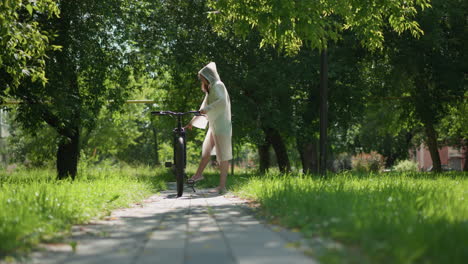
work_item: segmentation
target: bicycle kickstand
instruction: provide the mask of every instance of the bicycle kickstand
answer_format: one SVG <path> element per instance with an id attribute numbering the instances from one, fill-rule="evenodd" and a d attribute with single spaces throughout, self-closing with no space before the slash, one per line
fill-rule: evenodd
<path id="1" fill-rule="evenodd" d="M 193 192 L 197 192 L 196 191 L 194 187 L 195 183 L 191 184 L 188 184 L 190 188 L 191 187 L 192 188 Z"/>

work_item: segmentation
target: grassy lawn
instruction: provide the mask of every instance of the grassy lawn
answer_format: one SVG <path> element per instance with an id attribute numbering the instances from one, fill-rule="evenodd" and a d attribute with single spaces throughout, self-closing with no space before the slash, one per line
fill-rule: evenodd
<path id="1" fill-rule="evenodd" d="M 66 235 L 72 224 L 83 223 L 95 217 L 105 216 L 113 209 L 127 206 L 134 201 L 140 201 L 151 194 L 166 187 L 164 177 L 157 177 L 154 169 L 141 167 L 137 168 L 120 168 L 106 167 L 100 168 L 81 170 L 80 174 L 74 182 L 68 181 L 55 181 L 55 170 L 17 170 L 12 173 L 0 171 L 0 256 L 8 255 L 26 251 L 41 241 L 51 241 Z"/>
<path id="2" fill-rule="evenodd" d="M 438 175 L 422 173 L 360 175 L 351 173 L 345 173 L 331 176 L 327 179 L 314 178 L 309 176 L 271 174 L 260 177 L 246 173 L 241 173 L 229 178 L 229 189 L 242 197 L 252 199 L 259 203 L 262 213 L 273 222 L 298 230 L 308 237 L 321 237 L 330 238 L 342 244 L 344 248 L 330 248 L 324 253 L 310 252 L 324 263 L 465 263 L 468 259 L 468 173 L 449 173 Z M 205 186 L 216 186 L 218 179 L 217 173 L 212 175 L 205 175 Z"/>
<path id="3" fill-rule="evenodd" d="M 272 222 L 300 231 L 308 238 L 329 238 L 340 243 L 344 247 L 332 247 L 310 253 L 324 263 L 465 263 L 468 257 L 468 173 L 450 173 L 435 175 L 426 173 L 386 174 L 367 175 L 348 173 L 333 175 L 326 179 L 292 174 L 287 176 L 276 173 L 259 176 L 250 171 L 242 172 L 236 171 L 235 177 L 228 177 L 228 189 L 240 196 L 256 201 L 260 206 L 260 213 Z M 139 201 L 158 190 L 165 188 L 165 181 L 172 178 L 166 169 L 104 167 L 81 170 L 78 178 L 75 182 L 55 180 L 55 172 L 50 170 L 19 170 L 9 174 L 0 170 L 0 257 L 27 250 L 41 241 L 52 241 L 68 234 L 69 227 L 73 224 L 86 222 L 95 217 L 106 216 L 112 209 L 128 206 L 131 202 Z M 215 187 L 218 182 L 218 171 L 208 170 L 198 188 Z"/>

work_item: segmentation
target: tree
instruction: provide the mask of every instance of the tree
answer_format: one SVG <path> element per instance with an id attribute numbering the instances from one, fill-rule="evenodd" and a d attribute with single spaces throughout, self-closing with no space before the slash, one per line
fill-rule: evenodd
<path id="1" fill-rule="evenodd" d="M 159 165 L 158 146 L 159 131 L 157 125 L 166 120 L 152 117 L 149 112 L 154 108 L 153 104 L 127 104 L 119 111 L 113 111 L 107 107 L 102 110 L 96 123 L 96 126 L 92 129 L 83 129 L 82 142 L 82 152 L 93 161 L 97 162 L 108 159 L 115 161 L 119 161 L 131 164 Z M 133 93 L 133 98 L 150 98 L 157 102 L 158 105 L 165 101 L 167 92 L 161 88 L 167 85 L 163 76 L 157 79 L 153 79 L 145 76 L 135 80 L 131 75 L 129 86 L 135 86 L 142 87 Z M 171 131 L 166 131 L 169 135 Z"/>
<path id="2" fill-rule="evenodd" d="M 57 49 L 60 47 L 49 44 L 54 32 L 45 31 L 43 24 L 39 23 L 40 20 L 56 18 L 59 14 L 59 10 L 56 2 L 52 0 L 33 1 L 19 0 L 11 0 L 0 2 L 0 102 L 20 85 L 25 80 L 36 81 L 44 84 L 48 81 L 45 75 L 46 57 L 46 52 L 52 49 Z"/>
<path id="3" fill-rule="evenodd" d="M 328 48 L 329 66 L 329 100 L 330 104 L 329 113 L 329 122 L 331 128 L 329 132 L 329 142 L 327 149 L 332 157 L 337 153 L 349 151 L 346 146 L 347 130 L 362 121 L 362 114 L 366 106 L 365 96 L 369 93 L 370 86 L 366 86 L 360 73 L 364 70 L 363 63 L 366 52 L 356 41 L 355 37 L 349 33 L 345 33 L 342 40 Z M 320 68 L 320 54 L 308 49 L 303 49 L 293 58 L 297 63 L 295 70 L 297 74 L 291 76 L 294 110 L 293 114 L 295 122 L 297 147 L 300 154 L 304 172 L 317 173 L 319 169 L 318 159 L 320 120 L 319 112 L 320 102 L 320 78 L 310 73 L 318 73 Z M 332 163 L 328 161 L 326 167 L 331 168 Z"/>
<path id="4" fill-rule="evenodd" d="M 84 168 L 89 164 L 98 164 L 102 162 L 154 165 L 159 163 L 155 136 L 159 137 L 160 132 L 154 130 L 159 128 L 158 124 L 165 119 L 152 119 L 149 112 L 154 106 L 150 104 L 126 104 L 118 111 L 113 111 L 106 106 L 101 110 L 92 129 L 82 128 L 80 139 L 80 163 L 84 162 Z M 8 142 L 7 149 L 0 149 L 9 153 L 13 162 L 21 162 L 27 166 L 38 167 L 53 165 L 57 147 L 56 142 L 61 138 L 55 129 L 45 123 L 38 127 L 33 135 L 23 128 L 16 122 L 12 122 L 17 111 L 13 107 L 7 118 L 6 122 L 11 124 L 9 130 L 12 136 L 7 138 Z M 134 92 L 132 97 L 136 99 L 150 98 L 159 103 L 165 100 L 165 90 L 161 89 L 165 84 L 164 78 L 153 79 L 144 76 L 136 80 L 131 75 L 129 86 L 137 86 L 142 88 Z M 170 130 L 165 132 L 170 134 Z"/>
<path id="5" fill-rule="evenodd" d="M 429 7 L 429 1 L 423 0 L 414 2 L 402 1 L 376 1 L 372 3 L 351 1 L 263 1 L 211 0 L 208 4 L 215 10 L 209 16 L 218 31 L 223 33 L 223 27 L 232 23 L 235 33 L 246 36 L 254 26 L 259 31 L 262 38 L 260 46 L 267 44 L 277 46 L 279 50 L 284 50 L 288 53 L 296 53 L 304 44 L 312 49 L 317 49 L 322 52 L 321 89 L 322 102 L 321 111 L 321 120 L 322 124 L 321 133 L 321 173 L 325 174 L 325 153 L 326 131 L 322 127 L 327 124 L 326 80 L 327 70 L 326 50 L 330 42 L 339 40 L 345 30 L 351 29 L 364 47 L 373 50 L 382 48 L 384 27 L 389 24 L 392 29 L 399 33 L 408 30 L 415 36 L 419 36 L 421 32 L 416 22 L 411 20 L 417 12 L 416 7 Z"/>
<path id="6" fill-rule="evenodd" d="M 404 160 L 408 158 L 409 150 L 412 146 L 412 139 L 417 130 L 414 125 L 413 127 L 406 126 L 406 122 L 402 122 L 402 118 L 403 112 L 399 103 L 393 100 L 378 99 L 368 103 L 362 119 L 360 123 L 356 128 L 356 133 L 353 138 L 353 141 L 350 145 L 353 151 L 359 150 L 368 153 L 375 151 L 382 155 L 385 159 L 385 167 L 390 168 L 399 160 Z"/>
<path id="7" fill-rule="evenodd" d="M 48 80 L 46 85 L 30 82 L 22 82 L 17 89 L 8 92 L 11 96 L 23 101 L 18 110 L 17 120 L 27 129 L 32 132 L 44 122 L 55 129 L 60 136 L 56 155 L 58 178 L 75 177 L 80 153 L 80 137 L 83 128 L 92 129 L 103 105 L 110 101 L 109 110 L 116 111 L 131 92 L 127 86 L 132 64 L 135 58 L 131 56 L 134 50 L 129 38 L 130 27 L 135 26 L 127 15 L 128 10 L 138 9 L 139 5 L 130 1 L 107 0 L 98 2 L 89 0 L 79 1 L 57 1 L 61 16 L 47 20 L 43 19 L 39 22 L 47 32 L 53 32 L 57 35 L 52 44 L 63 47 L 60 51 L 56 50 L 47 52 L 45 75 Z"/>
<path id="8" fill-rule="evenodd" d="M 10 128 L 11 136 L 7 138 L 7 146 L 6 150 L 10 155 L 10 162 L 15 163 L 22 163 L 29 167 L 41 167 L 53 165 L 54 153 L 56 150 L 56 144 L 58 136 L 57 132 L 52 128 L 46 124 L 43 124 L 37 127 L 34 135 L 25 130 L 21 129 L 20 123 L 12 122 L 8 122 L 11 124 Z M 16 110 L 10 112 L 9 121 L 14 118 Z"/>
<path id="9" fill-rule="evenodd" d="M 426 137 L 425 142 L 429 149 L 433 163 L 434 172 L 442 171 L 438 148 L 438 139 L 437 128 L 441 121 L 449 112 L 451 107 L 461 103 L 466 92 L 465 76 L 467 71 L 466 60 L 466 47 L 465 42 L 467 33 L 466 14 L 462 11 L 468 8 L 466 1 L 453 0 L 449 1 L 434 0 L 432 8 L 418 14 L 417 19 L 425 33 L 421 38 L 416 40 L 405 34 L 398 37 L 388 32 L 389 39 L 388 54 L 392 66 L 390 75 L 399 77 L 399 84 L 391 81 L 389 90 L 398 96 L 403 97 L 402 105 L 410 122 L 419 123 L 423 126 Z"/>
<path id="10" fill-rule="evenodd" d="M 209 61 L 216 61 L 221 77 L 228 87 L 232 102 L 234 142 L 239 143 L 245 140 L 252 141 L 269 149 L 271 145 L 275 151 L 280 169 L 286 171 L 291 169 L 284 138 L 291 132 L 289 121 L 291 104 L 289 100 L 288 72 L 285 68 L 290 66 L 292 60 L 279 55 L 274 49 L 263 50 L 258 47 L 258 34 L 252 34 L 247 41 L 238 40 L 232 33 L 226 36 L 219 36 L 213 32 L 211 24 L 206 20 L 206 1 L 163 1 L 154 3 L 153 12 L 146 17 L 148 26 L 141 29 L 139 45 L 143 47 L 149 47 L 152 40 L 155 36 L 164 35 L 167 45 L 159 59 L 159 65 L 164 65 L 170 72 L 173 82 L 166 87 L 169 94 L 168 100 L 163 104 L 174 109 L 198 108 L 203 96 L 202 93 L 196 93 L 199 85 L 196 75 L 197 71 Z M 143 51 L 152 54 L 156 50 L 149 48 Z"/>
<path id="11" fill-rule="evenodd" d="M 468 171 L 468 126 L 465 124 L 468 124 L 468 104 L 467 100 L 468 96 L 468 92 L 465 92 L 465 97 L 462 101 L 457 104 L 451 104 L 448 110 L 448 114 L 442 119 L 438 128 L 438 133 L 442 139 L 442 141 L 453 146 L 456 146 L 465 151 L 465 161 L 463 171 Z"/>

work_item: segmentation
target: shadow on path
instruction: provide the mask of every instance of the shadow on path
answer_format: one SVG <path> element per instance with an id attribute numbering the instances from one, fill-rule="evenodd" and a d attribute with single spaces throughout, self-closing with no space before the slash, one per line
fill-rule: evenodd
<path id="1" fill-rule="evenodd" d="M 195 193 L 187 191 L 182 198 L 174 198 L 175 193 L 172 189 L 151 197 L 143 202 L 141 206 L 113 211 L 111 216 L 104 220 L 99 220 L 86 225 L 73 226 L 72 235 L 66 244 L 54 245 L 45 245 L 45 250 L 33 254 L 31 263 L 106 263 L 110 264 L 129 263 L 133 264 L 148 263 L 286 263 L 317 263 L 294 248 L 281 236 L 254 218 L 242 200 L 232 197 L 215 194 L 209 194 L 204 190 L 200 190 Z M 75 243 L 76 247 L 74 252 L 70 245 Z"/>

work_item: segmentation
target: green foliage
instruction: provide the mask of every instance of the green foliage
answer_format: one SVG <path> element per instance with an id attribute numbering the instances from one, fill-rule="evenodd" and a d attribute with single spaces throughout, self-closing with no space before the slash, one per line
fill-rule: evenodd
<path id="1" fill-rule="evenodd" d="M 149 110 L 164 110 L 181 111 L 198 110 L 204 95 L 200 88 L 200 84 L 197 78 L 197 73 L 208 61 L 216 61 L 220 70 L 221 78 L 225 80 L 222 67 L 215 58 L 216 50 L 226 50 L 227 46 L 222 44 L 211 29 L 206 18 L 204 1 L 178 1 L 149 1 L 145 8 L 147 12 L 141 13 L 138 19 L 143 26 L 136 28 L 134 33 L 140 56 L 144 58 L 146 63 L 145 67 L 155 81 L 160 81 L 161 85 L 154 87 L 159 89 L 158 95 L 153 97 L 157 100 L 157 105 L 145 110 L 145 115 L 149 116 Z M 172 160 L 173 151 L 172 146 L 173 135 L 172 131 L 176 124 L 175 119 L 165 116 L 157 116 L 147 120 L 141 117 L 138 130 L 143 134 L 141 138 L 137 139 L 137 144 L 131 147 L 133 156 L 141 155 L 142 150 L 150 146 L 144 142 L 153 139 L 156 133 L 158 146 L 160 163 Z M 199 161 L 201 145 L 207 130 L 194 129 L 187 132 L 188 152 L 188 163 L 194 163 Z M 185 117 L 183 123 L 188 123 L 191 117 Z"/>
<path id="2" fill-rule="evenodd" d="M 40 18 L 51 19 L 58 17 L 60 12 L 56 1 L 50 0 L 41 0 L 37 1 L 25 0 L 10 0 L 0 2 L 0 91 L 0 101 L 17 87 L 24 81 L 28 79 L 33 82 L 37 81 L 44 85 L 48 81 L 45 75 L 46 59 L 46 53 L 50 50 L 58 49 L 61 47 L 50 44 L 54 32 L 45 30 L 43 24 L 39 23 Z"/>
<path id="3" fill-rule="evenodd" d="M 455 0 L 447 1 L 433 0 L 433 8 L 417 14 L 417 19 L 425 33 L 420 39 L 415 39 L 407 34 L 399 36 L 388 32 L 388 46 L 386 50 L 389 60 L 390 67 L 386 66 L 390 71 L 391 76 L 388 83 L 381 87 L 397 96 L 406 96 L 407 100 L 402 102 L 406 117 L 426 125 L 437 125 L 447 113 L 450 106 L 459 103 L 467 91 L 464 84 L 466 65 L 463 54 L 466 49 L 462 40 L 467 32 L 465 17 L 460 11 L 467 8 L 466 2 Z"/>
<path id="4" fill-rule="evenodd" d="M 141 164 L 156 165 L 155 152 L 156 148 L 154 140 L 154 128 L 158 131 L 165 125 L 162 120 L 152 119 L 149 111 L 156 107 L 150 104 L 126 104 L 118 112 L 105 105 L 96 120 L 94 128 L 82 128 L 81 133 L 81 161 L 97 164 L 106 160 L 131 164 Z M 37 167 L 48 165 L 52 167 L 56 157 L 57 143 L 59 139 L 59 135 L 52 127 L 42 124 L 31 134 L 25 130 L 14 120 L 17 113 L 14 109 L 10 112 L 7 122 L 10 126 L 11 137 L 7 138 L 9 143 L 8 147 L 5 151 L 9 152 L 13 157 L 12 162 L 27 163 L 28 166 Z M 135 99 L 152 99 L 159 103 L 164 101 L 166 97 L 166 91 L 159 88 L 165 84 L 164 78 L 155 80 L 146 78 L 141 78 L 137 80 L 132 79 L 130 85 L 138 87 L 131 97 Z M 163 132 L 158 132 L 158 137 L 162 136 Z"/>
<path id="5" fill-rule="evenodd" d="M 420 169 L 418 169 L 418 164 L 415 162 L 411 160 L 403 160 L 401 161 L 400 161 L 395 165 L 394 170 L 398 172 L 416 172 Z"/>
<path id="6" fill-rule="evenodd" d="M 360 62 L 359 73 L 364 88 L 361 99 L 365 105 L 359 120 L 348 131 L 346 139 L 351 139 L 344 147 L 351 147 L 350 151 L 361 149 L 366 152 L 376 151 L 386 157 L 386 167 L 392 167 L 395 160 L 407 159 L 408 149 L 425 141 L 427 146 L 429 141 L 427 131 L 432 127 L 436 128 L 439 136 L 433 142 L 462 146 L 465 119 L 462 110 L 467 103 L 463 96 L 467 94 L 463 81 L 466 65 L 463 53 L 466 48 L 460 45 L 466 33 L 466 23 L 460 10 L 464 9 L 465 2 L 456 0 L 446 1 L 434 1 L 432 8 L 423 10 L 414 17 L 425 34 L 416 40 L 410 33 L 396 34 L 389 30 L 385 31 L 386 45 L 382 53 L 366 54 Z"/>
<path id="7" fill-rule="evenodd" d="M 143 78 L 131 81 L 131 85 L 139 87 L 137 92 L 133 93 L 133 99 L 154 99 L 158 104 L 125 104 L 120 111 L 114 111 L 108 106 L 103 108 L 95 122 L 94 129 L 82 129 L 81 148 L 81 155 L 80 162 L 104 166 L 108 163 L 157 165 L 156 150 L 159 154 L 159 162 L 171 161 L 173 155 L 172 144 L 172 130 L 175 125 L 173 118 L 152 117 L 149 112 L 158 109 L 165 109 L 160 105 L 164 105 L 167 98 L 167 91 L 160 88 L 167 84 L 167 77 L 157 79 Z M 59 136 L 55 130 L 44 124 L 37 129 L 33 135 L 26 132 L 18 123 L 14 122 L 16 111 L 11 111 L 7 122 L 11 125 L 10 130 L 12 134 L 9 138 L 9 146 L 6 150 L 14 157 L 10 162 L 23 163 L 32 167 L 45 166 L 52 167 L 55 160 L 56 145 Z M 194 130 L 190 132 L 188 144 L 188 163 L 198 163 L 200 157 L 201 143 L 204 138 L 204 133 Z"/>
<path id="8" fill-rule="evenodd" d="M 94 156 L 97 160 L 112 159 L 134 163 L 154 164 L 154 145 L 152 133 L 152 124 L 149 112 L 154 106 L 150 104 L 126 104 L 118 112 L 110 107 L 104 107 L 97 120 L 95 128 L 83 130 L 82 149 L 86 156 Z M 133 99 L 152 99 L 158 102 L 163 101 L 166 95 L 165 91 L 159 88 L 165 84 L 165 79 L 156 80 L 143 77 L 135 80 L 132 75 L 131 81 L 129 85 L 135 90 L 132 95 Z M 144 159 L 145 155 L 147 159 Z"/>
<path id="9" fill-rule="evenodd" d="M 396 159 L 405 159 L 410 141 L 421 128 L 421 115 L 442 121 L 435 125 L 444 140 L 459 143 L 465 138 L 465 101 L 446 99 L 457 97 L 466 92 L 460 81 L 464 59 L 463 42 L 466 32 L 464 12 L 465 1 L 433 1 L 434 8 L 429 8 L 428 1 L 254 1 L 116 1 L 56 1 L 61 13 L 59 18 L 54 12 L 35 9 L 35 5 L 46 5 L 52 1 L 17 1 L 7 1 L 16 7 L 0 11 L 18 13 L 18 21 L 35 23 L 49 39 L 49 44 L 61 45 L 62 51 L 47 49 L 46 86 L 25 80 L 10 94 L 29 103 L 20 106 L 18 120 L 26 129 L 15 138 L 16 153 L 37 165 L 56 158 L 54 144 L 65 142 L 70 130 L 80 134 L 81 150 L 85 158 L 97 161 L 108 159 L 130 163 L 153 164 L 156 160 L 156 148 L 160 149 L 160 161 L 171 160 L 171 131 L 175 123 L 169 118 L 148 118 L 150 110 L 188 110 L 198 108 L 203 97 L 195 74 L 207 61 L 216 61 L 231 96 L 233 113 L 234 145 L 246 143 L 260 144 L 265 142 L 264 128 L 277 128 L 288 148 L 297 148 L 318 140 L 318 80 L 319 58 L 313 48 L 321 49 L 334 40 L 335 45 L 328 45 L 330 64 L 329 76 L 330 84 L 330 148 L 333 154 L 362 150 L 366 152 L 375 151 L 385 156 L 388 168 Z M 190 161 L 197 161 L 205 130 L 192 130 L 188 135 Z M 136 97 L 157 99 L 157 106 L 122 106 L 123 100 Z M 366 53 L 362 46 L 372 50 L 382 48 L 384 39 L 387 44 L 381 57 L 378 53 Z M 409 99 L 384 102 L 373 99 L 387 96 Z M 56 132 L 44 128 L 44 122 L 53 127 Z M 26 136 L 27 131 L 35 131 L 36 135 Z M 282 50 L 295 55 L 287 58 Z M 433 76 L 427 80 L 419 81 L 425 76 Z M 48 144 L 36 144 L 42 140 Z"/>
<path id="10" fill-rule="evenodd" d="M 412 140 L 416 131 L 417 124 L 412 124 L 405 121 L 404 111 L 400 102 L 395 100 L 377 99 L 371 99 L 365 104 L 365 109 L 361 116 L 359 121 L 355 123 L 354 127 L 347 132 L 349 137 L 347 146 L 352 151 L 360 150 L 366 152 L 376 151 L 385 157 L 385 167 L 392 167 L 396 160 L 406 159 L 408 156 L 408 151 L 412 146 Z"/>
<path id="11" fill-rule="evenodd" d="M 59 1 L 61 16 L 46 23 L 42 21 L 46 30 L 56 32 L 57 36 L 52 43 L 63 46 L 62 50 L 48 52 L 46 75 L 49 81 L 44 87 L 30 83 L 24 83 L 16 90 L 11 92 L 11 95 L 28 103 L 20 105 L 18 119 L 26 127 L 32 130 L 45 121 L 63 135 L 71 133 L 67 130 L 75 129 L 74 126 L 93 127 L 95 118 L 101 109 L 110 99 L 115 110 L 129 94 L 129 88 L 136 88 L 132 86 L 128 86 L 130 70 L 128 66 L 130 62 L 128 57 L 132 50 L 125 40 L 125 28 L 121 19 L 124 2 L 110 0 L 105 2 L 83 1 Z"/>
<path id="12" fill-rule="evenodd" d="M 295 146 L 314 136 L 314 129 L 318 127 L 317 77 L 318 61 L 316 54 L 307 50 L 301 51 L 297 56 L 287 57 L 270 47 L 261 48 L 257 45 L 262 38 L 257 30 L 253 30 L 243 39 L 239 39 L 234 33 L 234 27 L 226 26 L 224 35 L 220 36 L 211 32 L 212 28 L 206 17 L 205 1 L 163 1 L 154 3 L 154 12 L 148 17 L 151 27 L 146 27 L 142 34 L 148 37 L 150 43 L 156 41 L 162 30 L 167 33 L 169 43 L 167 53 L 163 53 L 159 62 L 167 65 L 173 80 L 167 87 L 168 99 L 161 107 L 176 108 L 198 107 L 203 95 L 198 95 L 199 85 L 195 77 L 196 72 L 208 61 L 216 61 L 222 80 L 226 85 L 231 96 L 233 119 L 233 145 L 249 142 L 257 145 L 265 143 L 266 130 L 273 128 L 278 131 L 287 146 Z M 352 80 L 357 80 L 356 69 L 356 49 L 350 38 L 341 49 L 333 49 L 330 53 L 338 60 L 331 74 L 334 81 L 332 91 L 337 91 L 332 94 L 334 104 L 331 108 L 339 124 L 346 124 L 355 120 L 352 112 L 357 111 L 359 104 L 349 101 L 349 97 L 359 98 L 358 82 L 351 83 Z M 145 49 L 144 51 L 150 53 L 155 51 Z"/>
<path id="13" fill-rule="evenodd" d="M 314 149 L 318 140 L 318 89 L 319 85 L 318 70 L 318 56 L 312 54 L 313 50 L 328 48 L 330 60 L 330 108 L 330 139 L 332 151 L 337 153 L 351 151 L 345 142 L 348 137 L 348 129 L 361 120 L 360 116 L 366 105 L 364 99 L 374 87 L 366 85 L 365 79 L 359 77 L 360 72 L 368 69 L 362 63 L 363 51 L 357 43 L 369 50 L 382 50 L 385 30 L 389 29 L 400 34 L 408 31 L 414 37 L 419 37 L 422 33 L 418 23 L 414 20 L 418 8 L 424 9 L 430 6 L 428 1 L 372 1 L 372 3 L 359 1 L 242 1 L 223 0 L 219 1 L 208 1 L 208 6 L 213 10 L 208 15 L 216 31 L 228 39 L 232 34 L 244 36 L 245 42 L 260 43 L 260 47 L 273 46 L 279 54 L 286 53 L 290 55 L 299 54 L 292 59 L 292 65 L 283 59 L 279 62 L 274 60 L 267 62 L 268 65 L 280 63 L 282 75 L 277 72 L 269 72 L 268 76 L 277 87 L 263 84 L 249 75 L 239 75 L 260 83 L 260 89 L 247 88 L 246 95 L 258 91 L 263 91 L 274 98 L 289 98 L 292 110 L 284 107 L 283 102 L 272 104 L 283 106 L 280 110 L 272 110 L 257 102 L 265 100 L 267 106 L 269 101 L 275 101 L 266 96 L 261 99 L 255 98 L 254 102 L 269 115 L 266 120 L 276 115 L 289 119 L 286 123 L 293 126 L 288 128 L 283 122 L 275 122 L 273 127 L 279 127 L 290 143 L 294 140 L 300 153 Z M 252 61 L 260 52 L 250 53 L 246 61 Z M 257 62 L 259 71 L 269 67 Z M 392 156 L 402 151 L 398 150 L 388 150 Z M 292 129 L 295 139 L 290 139 Z M 273 92 L 263 87 L 271 87 Z M 245 69 L 248 64 L 241 63 Z M 318 155 L 311 152 L 308 156 Z M 333 41 L 337 45 L 328 45 Z M 390 157 L 390 163 L 396 157 Z M 253 76 L 261 75 L 253 72 Z M 308 149 L 300 149 L 305 145 Z M 280 76 L 278 81 L 274 76 Z M 256 113 L 263 113 L 257 109 Z M 249 87 L 244 84 L 240 87 Z"/>
<path id="14" fill-rule="evenodd" d="M 26 80 L 15 88 L 8 91 L 7 95 L 24 102 L 19 105 L 16 121 L 22 124 L 24 130 L 31 132 L 35 131 L 46 123 L 54 129 L 60 135 L 57 141 L 57 161 L 60 177 L 74 176 L 80 151 L 80 137 L 82 130 L 86 133 L 93 129 L 102 108 L 106 105 L 112 111 L 118 110 L 124 102 L 138 87 L 131 84 L 131 74 L 137 75 L 143 67 L 138 56 L 134 56 L 136 49 L 130 38 L 130 34 L 137 25 L 129 13 L 141 12 L 140 3 L 134 4 L 130 1 L 111 0 L 99 1 L 85 0 L 81 1 L 60 1 L 54 2 L 60 10 L 60 17 L 52 17 L 48 20 L 43 16 L 37 16 L 37 21 L 45 32 L 54 32 L 54 37 L 51 43 L 62 48 L 61 50 L 49 50 L 45 53 L 44 62 L 47 66 L 45 70 L 45 77 L 48 81 L 45 85 Z M 33 1 L 46 4 L 49 1 Z"/>
<path id="15" fill-rule="evenodd" d="M 463 139 L 467 145 L 468 141 L 468 126 L 465 124 L 468 124 L 468 99 L 465 99 L 468 95 L 468 90 L 465 94 L 465 98 L 461 102 L 449 105 L 447 114 L 441 121 L 438 130 L 440 137 L 447 143 L 457 146 L 463 144 Z"/>
<path id="16" fill-rule="evenodd" d="M 0 241 L 0 255 L 9 254 L 21 250 L 27 250 L 39 242 L 48 239 L 54 239 L 65 235 L 72 224 L 84 223 L 93 218 L 105 216 L 113 209 L 126 206 L 133 202 L 139 201 L 154 192 L 165 188 L 164 179 L 155 176 L 154 168 L 142 167 L 137 168 L 101 166 L 97 168 L 88 168 L 80 171 L 78 179 L 73 182 L 69 181 L 56 181 L 52 170 L 29 170 L 19 169 L 12 172 L 0 171 Z"/>
<path id="17" fill-rule="evenodd" d="M 258 30 L 262 37 L 261 46 L 267 44 L 275 46 L 289 53 L 296 53 L 304 44 L 314 49 L 322 49 L 327 47 L 327 42 L 337 41 L 341 38 L 344 31 L 349 30 L 353 31 L 364 46 L 372 50 L 383 48 L 384 36 L 383 31 L 387 24 L 398 33 L 409 31 L 415 38 L 423 34 L 417 22 L 413 20 L 418 8 L 425 8 L 430 7 L 429 0 L 411 1 L 372 1 L 372 5 L 367 1 L 290 1 L 286 0 L 276 1 L 223 0 L 217 1 L 211 0 L 208 6 L 214 10 L 208 17 L 214 22 L 216 31 L 223 32 L 225 26 L 232 23 L 236 34 L 246 36 L 254 28 Z"/>
<path id="18" fill-rule="evenodd" d="M 326 263 L 464 263 L 468 257 L 465 247 L 467 243 L 468 229 L 466 222 L 468 215 L 468 205 L 467 198 L 468 179 L 466 173 L 449 173 L 435 176 L 423 173 L 393 173 L 362 175 L 363 174 L 342 173 L 326 179 L 317 179 L 296 175 L 284 175 L 272 174 L 267 176 L 244 179 L 235 189 L 237 194 L 256 201 L 260 204 L 265 217 L 276 223 L 299 230 L 314 241 L 326 241 L 331 238 L 334 242 L 330 248 L 325 243 L 311 253 Z M 329 260 L 332 255 L 335 262 Z"/>
<path id="19" fill-rule="evenodd" d="M 221 78 L 226 85 L 230 94 L 232 103 L 233 120 L 235 143 L 240 141 L 248 135 L 252 141 L 261 141 L 261 129 L 258 125 L 259 119 L 271 126 L 282 126 L 287 115 L 281 113 L 291 111 L 291 105 L 289 97 L 288 73 L 292 70 L 286 68 L 293 64 L 292 60 L 286 61 L 284 57 L 278 55 L 273 49 L 264 50 L 258 49 L 258 34 L 252 34 L 247 41 L 242 41 L 230 33 L 225 37 L 215 34 L 212 30 L 212 26 L 206 18 L 206 1 L 156 1 L 151 8 L 155 11 L 147 18 L 150 25 L 141 34 L 149 36 L 147 40 L 141 43 L 156 42 L 163 30 L 167 39 L 167 51 L 162 54 L 159 63 L 166 66 L 173 81 L 163 88 L 168 90 L 168 99 L 162 107 L 169 107 L 176 110 L 192 108 L 198 108 L 203 98 L 196 75 L 199 69 L 211 60 L 217 63 Z M 159 52 L 152 49 L 143 49 L 149 54 Z M 153 23 L 155 18 L 159 23 Z"/>
<path id="20" fill-rule="evenodd" d="M 52 168 L 55 161 L 56 143 L 57 145 L 58 136 L 57 132 L 51 127 L 44 124 L 38 127 L 34 133 L 27 133 L 30 131 L 23 130 L 21 125 L 14 121 L 17 113 L 14 107 L 6 113 L 8 113 L 4 122 L 9 124 L 8 129 L 10 135 L 4 139 L 7 143 L 4 151 L 8 153 L 9 160 L 8 163 L 13 164 L 20 164 L 29 167 L 45 167 Z"/>
<path id="21" fill-rule="evenodd" d="M 8 146 L 9 156 L 11 156 L 10 163 L 20 163 L 30 167 L 53 167 L 55 159 L 56 146 L 58 138 L 57 132 L 48 126 L 44 125 L 37 129 L 36 133 L 32 135 L 19 128 L 16 128 L 8 139 Z"/>
<path id="22" fill-rule="evenodd" d="M 467 8 L 466 1 L 453 0 L 449 1 L 432 0 L 433 8 L 419 12 L 415 17 L 425 34 L 417 40 L 407 33 L 397 34 L 390 32 L 385 32 L 387 44 L 382 55 L 370 57 L 369 78 L 364 78 L 370 85 L 374 83 L 370 96 L 390 98 L 382 110 L 388 112 L 384 115 L 392 117 L 380 120 L 388 120 L 388 125 L 381 126 L 383 130 L 388 129 L 395 142 L 388 141 L 389 146 L 400 146 L 409 145 L 411 138 L 419 137 L 418 133 L 425 133 L 423 139 L 426 145 L 433 151 L 434 169 L 438 167 L 437 145 L 441 138 L 436 133 L 436 128 L 446 143 L 460 145 L 463 141 L 462 130 L 457 128 L 464 117 L 458 118 L 455 109 L 463 106 L 467 102 L 463 98 L 467 91 L 465 83 L 466 61 L 464 55 L 466 48 L 462 43 L 467 33 L 465 15 L 459 11 Z M 392 153 L 404 153 L 397 148 Z M 373 141 L 372 133 L 366 140 Z M 451 118 L 453 126 L 446 124 Z M 406 158 L 402 155 L 398 155 L 397 159 Z M 404 133 L 394 133 L 399 131 Z"/>

